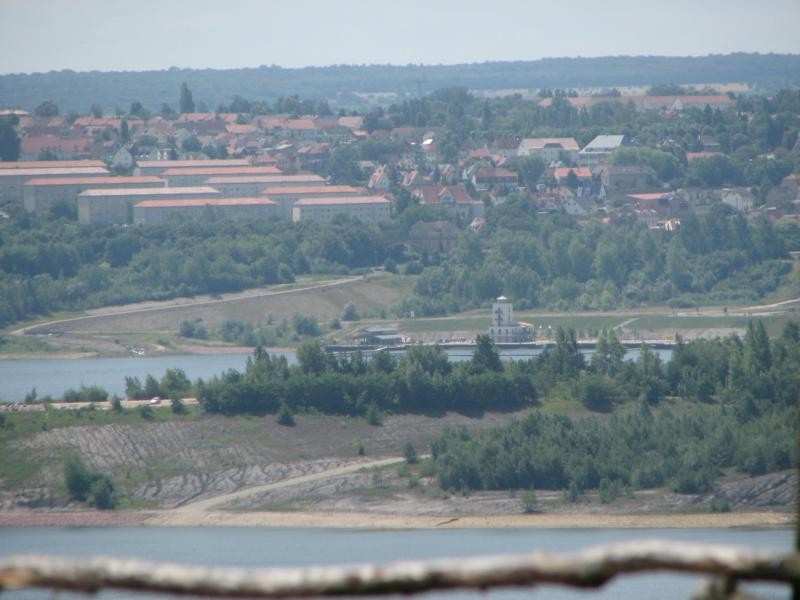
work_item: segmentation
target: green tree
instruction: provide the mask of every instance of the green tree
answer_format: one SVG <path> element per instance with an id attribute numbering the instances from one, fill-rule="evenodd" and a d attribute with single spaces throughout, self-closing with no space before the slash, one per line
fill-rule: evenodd
<path id="1" fill-rule="evenodd" d="M 358 164 L 359 157 L 357 151 L 349 145 L 341 146 L 335 148 L 330 154 L 327 162 L 326 169 L 332 183 L 350 185 L 358 184 L 364 180 L 364 175 Z"/>
<path id="2" fill-rule="evenodd" d="M 313 316 L 306 316 L 298 314 L 293 315 L 293 326 L 298 335 L 313 336 L 319 336 L 321 332 L 320 331 L 319 326 L 316 320 Z"/>
<path id="3" fill-rule="evenodd" d="M 300 345 L 297 349 L 297 360 L 301 371 L 306 374 L 313 375 L 317 375 L 322 373 L 326 370 L 328 363 L 328 359 L 325 353 L 318 343 L 314 342 L 307 342 Z"/>
<path id="4" fill-rule="evenodd" d="M 403 448 L 403 454 L 407 464 L 417 464 L 418 460 L 417 452 L 411 442 L 406 442 Z"/>
<path id="5" fill-rule="evenodd" d="M 191 91 L 189 89 L 187 84 L 183 82 L 180 89 L 179 108 L 181 114 L 186 113 L 191 113 L 195 111 L 195 107 Z"/>
<path id="6" fill-rule="evenodd" d="M 146 393 L 139 378 L 126 376 L 124 379 L 125 383 L 125 394 L 127 399 L 138 400 L 146 397 Z"/>
<path id="7" fill-rule="evenodd" d="M 177 369 L 167 369 L 159 384 L 159 388 L 162 394 L 167 397 L 173 399 L 181 399 L 186 397 L 191 390 L 191 383 L 183 370 Z"/>
<path id="8" fill-rule="evenodd" d="M 763 322 L 763 320 L 749 321 L 744 341 L 744 360 L 745 370 L 750 374 L 759 374 L 767 372 L 770 368 L 772 364 L 772 358 L 769 338 Z"/>
<path id="9" fill-rule="evenodd" d="M 383 416 L 377 404 L 373 402 L 368 405 L 365 416 L 367 421 L 370 425 L 377 426 L 381 426 L 383 422 Z"/>
<path id="10" fill-rule="evenodd" d="M 582 404 L 589 410 L 596 412 L 611 412 L 618 395 L 617 386 L 615 382 L 609 378 L 604 376 L 592 374 L 585 374 L 578 382 L 578 397 Z"/>
<path id="11" fill-rule="evenodd" d="M 20 140 L 13 125 L 6 119 L 0 119 L 0 160 L 7 162 L 17 161 L 19 157 L 21 146 Z"/>
<path id="12" fill-rule="evenodd" d="M 129 111 L 130 116 L 141 118 L 145 116 L 147 112 L 144 107 L 140 101 L 136 100 L 131 103 Z"/>
<path id="13" fill-rule="evenodd" d="M 577 189 L 579 185 L 579 181 L 577 176 L 574 171 L 575 170 L 570 170 L 567 175 L 565 183 L 566 187 L 570 189 Z"/>
<path id="14" fill-rule="evenodd" d="M 115 487 L 113 482 L 109 477 L 102 475 L 97 475 L 92 482 L 86 500 L 87 504 L 102 510 L 106 510 L 115 508 L 117 501 Z"/>
<path id="15" fill-rule="evenodd" d="M 617 337 L 613 329 L 611 330 L 603 330 L 598 338 L 594 354 L 592 355 L 591 364 L 592 368 L 596 373 L 613 376 L 622 369 L 624 357 L 627 351 Z"/>
<path id="16" fill-rule="evenodd" d="M 342 314 L 342 320 L 347 321 L 356 321 L 360 319 L 357 307 L 354 303 L 348 302 L 344 307 Z"/>
<path id="17" fill-rule="evenodd" d="M 94 118 L 102 118 L 103 116 L 103 107 L 96 103 L 95 103 L 91 105 L 90 111 Z"/>
<path id="18" fill-rule="evenodd" d="M 503 366 L 502 361 L 495 345 L 490 336 L 486 334 L 481 334 L 476 337 L 476 347 L 471 360 L 471 365 L 474 371 L 478 373 L 486 371 L 503 372 Z"/>
<path id="19" fill-rule="evenodd" d="M 198 152 L 202 149 L 202 145 L 196 136 L 190 136 L 184 140 L 182 144 L 182 149 L 186 152 Z"/>
<path id="20" fill-rule="evenodd" d="M 278 411 L 276 417 L 277 422 L 281 425 L 290 427 L 295 426 L 296 423 L 292 411 L 286 403 L 281 403 Z"/>
<path id="21" fill-rule="evenodd" d="M 538 512 L 539 508 L 538 499 L 535 490 L 531 489 L 523 492 L 520 496 L 520 507 L 525 514 L 528 514 Z"/>
<path id="22" fill-rule="evenodd" d="M 111 509 L 115 507 L 116 503 L 115 485 L 109 476 L 91 470 L 77 454 L 72 454 L 66 459 L 64 472 L 66 488 L 71 498 L 83 502 L 100 509 Z"/>
<path id="23" fill-rule="evenodd" d="M 544 172 L 546 166 L 543 159 L 535 154 L 531 156 L 523 156 L 512 158 L 511 167 L 517 172 L 521 179 L 523 184 L 530 188 L 535 186 L 541 176 Z"/>
<path id="24" fill-rule="evenodd" d="M 158 381 L 152 375 L 148 374 L 145 380 L 144 389 L 144 393 L 146 398 L 150 398 L 162 395 L 161 394 L 161 390 Z"/>
<path id="25" fill-rule="evenodd" d="M 35 109 L 34 114 L 39 117 L 48 117 L 57 116 L 59 113 L 59 109 L 56 103 L 51 100 L 45 100 L 40 103 Z"/>
<path id="26" fill-rule="evenodd" d="M 81 501 L 85 500 L 89 492 L 92 481 L 92 473 L 83 460 L 76 454 L 69 455 L 65 462 L 65 483 L 68 491 L 71 498 Z"/>

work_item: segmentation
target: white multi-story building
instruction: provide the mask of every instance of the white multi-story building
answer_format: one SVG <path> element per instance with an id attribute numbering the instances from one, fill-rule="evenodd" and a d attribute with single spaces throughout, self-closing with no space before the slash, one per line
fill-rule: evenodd
<path id="1" fill-rule="evenodd" d="M 317 185 L 301 186 L 272 186 L 262 189 L 260 193 L 274 201 L 278 206 L 278 214 L 282 219 L 292 220 L 292 207 L 296 201 L 302 198 L 324 198 L 353 197 L 365 192 L 364 188 L 360 188 L 347 185 Z"/>
<path id="2" fill-rule="evenodd" d="M 579 147 L 577 141 L 573 138 L 526 138 L 521 141 L 517 151 L 517 156 L 528 156 L 537 155 L 541 157 L 546 163 L 550 163 L 561 160 L 562 156 L 566 158 L 566 163 L 570 165 L 577 162 Z"/>
<path id="3" fill-rule="evenodd" d="M 43 168 L 47 169 L 56 168 L 74 168 L 97 167 L 106 168 L 106 163 L 101 160 L 87 159 L 83 160 L 41 161 L 36 160 L 32 161 L 22 161 L 8 162 L 0 161 L 0 170 L 11 169 L 28 169 Z"/>
<path id="4" fill-rule="evenodd" d="M 133 173 L 138 176 L 158 176 L 168 169 L 203 168 L 237 168 L 251 166 L 250 159 L 209 159 L 205 160 L 160 160 L 138 161 Z"/>
<path id="5" fill-rule="evenodd" d="M 293 221 L 311 221 L 321 223 L 329 222 L 338 215 L 345 215 L 368 224 L 380 223 L 391 219 L 391 201 L 381 196 L 356 196 L 354 197 L 328 198 L 300 198 L 294 204 L 292 210 Z"/>
<path id="6" fill-rule="evenodd" d="M 276 216 L 277 206 L 273 201 L 267 198 L 215 198 L 171 200 L 147 200 L 137 203 L 133 208 L 133 223 L 150 225 L 159 224 L 171 219 L 198 220 L 208 216 L 212 217 L 231 218 L 265 219 Z"/>
<path id="7" fill-rule="evenodd" d="M 609 156 L 618 148 L 629 144 L 625 135 L 598 135 L 582 149 L 578 153 L 578 161 L 580 166 L 592 168 L 605 164 Z"/>
<path id="8" fill-rule="evenodd" d="M 215 176 L 207 179 L 202 183 L 219 190 L 223 197 L 253 197 L 261 195 L 263 190 L 268 187 L 278 187 L 323 186 L 326 180 L 317 174 L 298 174 L 296 175 L 259 175 L 237 176 Z"/>
<path id="9" fill-rule="evenodd" d="M 93 166 L 87 167 L 63 167 L 0 169 L 0 201 L 15 202 L 23 203 L 23 189 L 24 183 L 31 179 L 48 179 L 68 177 L 82 177 L 86 178 L 110 176 L 109 171 L 104 167 Z"/>
<path id="10" fill-rule="evenodd" d="M 209 199 L 221 197 L 216 189 L 205 186 L 198 187 L 158 188 L 120 188 L 100 190 L 86 190 L 78 195 L 78 219 L 81 224 L 124 224 L 131 223 L 133 218 L 133 206 L 145 200 Z"/>
<path id="11" fill-rule="evenodd" d="M 244 167 L 213 167 L 191 168 L 170 168 L 163 171 L 160 176 L 167 181 L 167 185 L 171 187 L 181 187 L 203 185 L 206 180 L 212 177 L 223 176 L 237 177 L 279 175 L 283 173 L 281 170 L 273 166 L 246 166 Z"/>
<path id="12" fill-rule="evenodd" d="M 489 334 L 495 344 L 509 343 L 518 343 L 530 341 L 532 337 L 532 331 L 530 326 L 522 323 L 513 322 L 513 307 L 511 301 L 503 295 L 496 299 L 492 306 L 492 319 Z"/>
<path id="13" fill-rule="evenodd" d="M 152 176 L 143 176 L 141 177 L 74 177 L 40 178 L 30 179 L 23 184 L 23 202 L 27 211 L 39 214 L 47 212 L 54 203 L 63 202 L 73 207 L 77 207 L 77 195 L 88 189 L 110 189 L 123 187 L 130 188 L 145 188 L 162 187 L 166 184 L 162 179 Z"/>

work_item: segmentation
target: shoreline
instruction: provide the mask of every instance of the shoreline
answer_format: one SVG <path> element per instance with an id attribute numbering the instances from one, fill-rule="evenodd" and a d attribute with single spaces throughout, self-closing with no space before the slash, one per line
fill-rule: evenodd
<path id="1" fill-rule="evenodd" d="M 581 513 L 543 513 L 487 516 L 474 515 L 458 516 L 413 516 L 379 513 L 321 512 L 270 512 L 264 511 L 230 512 L 215 511 L 195 512 L 177 509 L 172 510 L 107 512 L 97 511 L 54 512 L 20 511 L 0 512 L 0 527 L 108 527 L 129 526 L 152 527 L 235 527 L 351 529 L 378 530 L 406 529 L 419 530 L 444 529 L 508 529 L 512 528 L 549 529 L 628 529 L 751 528 L 789 528 L 795 525 L 795 512 L 752 512 L 627 515 L 601 515 Z"/>

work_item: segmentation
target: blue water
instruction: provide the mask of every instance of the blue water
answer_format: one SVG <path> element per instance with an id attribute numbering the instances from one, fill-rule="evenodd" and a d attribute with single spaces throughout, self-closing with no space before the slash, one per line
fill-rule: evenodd
<path id="1" fill-rule="evenodd" d="M 109 393 L 124 396 L 126 376 L 139 377 L 142 382 L 149 373 L 159 380 L 169 368 L 183 369 L 192 381 L 198 378 L 208 379 L 230 369 L 244 370 L 248 354 L 217 354 L 184 356 L 63 359 L 0 360 L 0 400 L 19 403 L 35 386 L 38 397 L 49 395 L 56 399 L 60 398 L 67 389 L 76 389 L 83 385 L 96 385 L 106 389 Z"/>
<path id="2" fill-rule="evenodd" d="M 381 531 L 271 528 L 152 528 L 130 527 L 92 528 L 35 528 L 0 528 L 0 556 L 18 553 L 46 553 L 70 556 L 89 556 L 101 554 L 196 564 L 256 567 L 323 564 L 380 563 L 402 560 L 529 552 L 535 550 L 568 552 L 603 543 L 637 539 L 663 539 L 737 545 L 783 553 L 792 551 L 793 533 L 787 529 L 684 529 L 637 530 L 627 529 L 521 529 Z M 696 577 L 645 574 L 618 579 L 599 591 L 587 592 L 549 586 L 532 589 L 513 589 L 486 593 L 462 591 L 427 595 L 423 598 L 476 600 L 487 597 L 498 600 L 548 599 L 659 600 L 688 599 L 702 580 Z M 6 591 L 2 598 L 18 600 L 49 600 L 53 596 L 44 590 Z M 760 586 L 757 591 L 769 598 L 789 598 L 787 589 L 777 586 Z M 153 598 L 124 592 L 103 592 L 99 598 Z M 83 596 L 62 593 L 59 598 L 74 600 Z"/>
<path id="3" fill-rule="evenodd" d="M 103 388 L 113 395 L 125 396 L 125 376 L 138 377 L 142 382 L 149 373 L 159 380 L 168 368 L 181 368 L 192 381 L 201 378 L 207 380 L 230 369 L 243 370 L 249 353 L 239 354 L 176 355 L 160 357 L 134 357 L 61 359 L 57 358 L 0 360 L 0 400 L 7 402 L 20 402 L 35 386 L 38 397 L 49 396 L 60 399 L 66 390 L 95 385 Z M 527 359 L 541 352 L 540 350 L 503 350 L 500 355 L 506 359 Z M 467 350 L 451 350 L 447 352 L 453 361 L 468 360 L 473 354 Z M 672 355 L 670 350 L 655 351 L 665 362 Z M 280 353 L 286 357 L 291 365 L 297 361 L 294 352 Z M 627 355 L 628 359 L 635 360 L 640 350 L 631 350 Z M 592 354 L 588 351 L 584 353 L 587 357 Z"/>

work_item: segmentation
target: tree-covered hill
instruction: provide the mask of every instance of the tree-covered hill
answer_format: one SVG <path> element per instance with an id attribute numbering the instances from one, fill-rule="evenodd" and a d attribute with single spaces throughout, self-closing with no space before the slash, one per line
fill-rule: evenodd
<path id="1" fill-rule="evenodd" d="M 414 95 L 445 87 L 461 86 L 476 90 L 642 85 L 676 83 L 686 84 L 744 82 L 770 89 L 800 84 L 800 55 L 738 53 L 698 57 L 658 57 L 654 56 L 582 58 L 551 58 L 534 61 L 494 62 L 453 65 L 340 65 L 291 69 L 264 65 L 254 68 L 218 70 L 171 69 L 159 71 L 131 72 L 77 72 L 69 70 L 0 76 L 0 106 L 32 109 L 46 97 L 55 101 L 63 111 L 83 112 L 95 103 L 110 111 L 128 106 L 137 99 L 148 109 L 157 110 L 166 101 L 176 104 L 181 83 L 185 81 L 194 92 L 197 102 L 201 101 L 213 110 L 217 105 L 229 103 L 235 95 L 272 102 L 280 97 L 297 94 L 304 98 L 333 100 L 343 107 L 360 103 L 355 93 L 391 92 Z"/>

